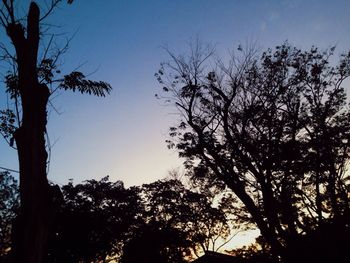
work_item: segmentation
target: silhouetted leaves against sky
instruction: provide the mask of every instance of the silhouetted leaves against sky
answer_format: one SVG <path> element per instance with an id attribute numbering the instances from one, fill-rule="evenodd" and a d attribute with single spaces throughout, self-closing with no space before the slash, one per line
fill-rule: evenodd
<path id="1" fill-rule="evenodd" d="M 176 149 L 181 157 L 186 158 L 185 165 L 195 179 L 203 177 L 215 185 L 223 183 L 232 190 L 240 200 L 270 246 L 275 257 L 281 256 L 286 260 L 298 261 L 298 257 L 311 258 L 324 245 L 320 243 L 301 252 L 304 240 L 304 234 L 329 223 L 337 229 L 341 228 L 339 235 L 348 231 L 349 213 L 349 175 L 346 173 L 350 150 L 350 112 L 346 103 L 347 98 L 344 86 L 350 74 L 350 53 L 345 53 L 334 63 L 334 47 L 324 51 L 314 47 L 305 51 L 286 43 L 262 52 L 250 46 L 231 56 L 228 63 L 215 59 L 213 49 L 206 49 L 197 42 L 190 45 L 189 56 L 177 56 L 168 50 L 171 61 L 161 65 L 161 74 L 156 74 L 165 95 L 165 100 L 173 104 L 181 117 L 177 126 L 170 128 L 169 146 Z M 339 250 L 329 241 L 330 254 L 338 254 Z M 336 246 L 342 245 L 339 239 Z M 315 244 L 320 240 L 314 239 Z"/>

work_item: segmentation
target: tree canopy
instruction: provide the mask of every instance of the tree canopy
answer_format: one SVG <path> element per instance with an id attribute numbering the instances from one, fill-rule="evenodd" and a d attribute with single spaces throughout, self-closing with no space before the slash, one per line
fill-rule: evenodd
<path id="1" fill-rule="evenodd" d="M 350 112 L 347 106 L 344 85 L 350 73 L 350 53 L 342 54 L 337 64 L 332 65 L 334 58 L 334 48 L 322 51 L 315 47 L 304 51 L 285 43 L 261 53 L 252 48 L 240 49 L 234 53 L 227 63 L 212 60 L 213 49 L 204 49 L 198 44 L 193 45 L 188 56 L 177 56 L 170 52 L 171 61 L 162 65 L 156 76 L 163 89 L 163 97 L 175 106 L 180 114 L 178 125 L 170 128 L 169 148 L 177 148 L 180 156 L 186 158 L 185 166 L 192 171 L 193 177 L 206 177 L 216 181 L 222 182 L 232 190 L 242 203 L 270 246 L 276 259 L 281 256 L 285 262 L 294 262 L 300 258 L 308 259 L 312 262 L 324 262 L 345 252 L 343 245 L 348 237 L 349 207 L 349 176 L 346 172 L 349 159 Z M 339 235 L 330 240 L 326 237 L 331 228 Z"/>
<path id="2" fill-rule="evenodd" d="M 218 245 L 218 240 L 222 242 L 228 238 L 230 234 L 231 228 L 229 224 L 229 216 L 219 205 L 215 206 L 214 201 L 214 195 L 208 191 L 203 193 L 187 187 L 178 179 L 172 179 L 170 180 L 163 180 L 148 184 L 143 185 L 140 189 L 140 193 L 141 201 L 144 206 L 144 221 L 151 224 L 156 223 L 160 228 L 171 229 L 177 233 L 181 241 L 175 249 L 181 256 L 193 253 L 205 252 L 209 250 L 215 250 Z"/>
<path id="3" fill-rule="evenodd" d="M 47 262 L 97 262 L 115 259 L 125 262 L 137 262 L 144 260 L 155 262 L 185 262 L 189 259 L 208 251 L 214 251 L 233 234 L 234 229 L 230 220 L 231 212 L 222 207 L 219 200 L 214 201 L 216 194 L 211 191 L 204 193 L 196 189 L 190 189 L 177 179 L 162 180 L 136 187 L 125 188 L 121 181 L 111 182 L 108 176 L 98 180 L 90 180 L 74 185 L 72 181 L 60 188 L 56 185 L 51 185 L 52 203 L 55 214 L 50 226 Z M 12 221 L 18 213 L 18 190 L 12 177 L 5 173 L 0 187 L 7 189 L 0 197 L 0 204 L 7 204 L 0 207 L 0 214 L 8 217 L 2 221 L 0 242 L 5 245 L 1 260 L 8 254 L 6 248 L 10 248 L 11 227 Z M 225 202 L 228 198 L 221 198 Z"/>
<path id="4" fill-rule="evenodd" d="M 127 238 L 129 229 L 135 224 L 136 214 L 138 210 L 138 198 L 135 192 L 131 189 L 125 189 L 123 183 L 119 181 L 115 182 L 110 182 L 107 176 L 98 181 L 94 180 L 89 180 L 83 183 L 75 185 L 71 182 L 62 187 L 62 198 L 59 204 L 59 208 L 49 240 L 49 262 L 96 262 L 100 260 L 105 260 L 108 256 L 112 256 L 120 253 L 121 242 Z"/>

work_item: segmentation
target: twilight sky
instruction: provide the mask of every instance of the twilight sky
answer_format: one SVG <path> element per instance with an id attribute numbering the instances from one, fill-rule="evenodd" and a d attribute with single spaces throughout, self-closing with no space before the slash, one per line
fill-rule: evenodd
<path id="1" fill-rule="evenodd" d="M 149 182 L 165 177 L 168 170 L 182 165 L 175 152 L 166 149 L 167 128 L 176 121 L 176 116 L 171 108 L 163 106 L 153 95 L 161 90 L 154 76 L 161 62 L 168 60 L 167 53 L 160 47 L 166 45 L 176 53 L 186 52 L 186 45 L 191 39 L 198 37 L 203 42 L 215 45 L 219 54 L 226 54 L 228 50 L 237 48 L 239 44 L 249 41 L 257 42 L 263 49 L 280 44 L 286 40 L 300 48 L 308 48 L 313 44 L 321 48 L 337 45 L 336 52 L 340 53 L 350 49 L 350 1 L 344 0 L 279 0 L 100 0 L 76 0 L 72 6 L 63 5 L 48 20 L 49 24 L 60 25 L 52 29 L 62 35 L 57 37 L 57 43 L 74 35 L 68 51 L 62 60 L 62 70 L 67 73 L 77 67 L 93 79 L 109 82 L 114 89 L 111 95 L 106 98 L 98 98 L 63 91 L 53 98 L 52 102 L 59 115 L 51 107 L 48 128 L 52 149 L 49 179 L 64 185 L 71 177 L 77 183 L 83 180 L 110 175 L 112 180 L 123 180 L 127 186 Z M 17 169 L 17 161 L 16 152 L 0 141 L 0 166 Z M 21 0 L 21 4 L 27 5 L 31 1 Z M 37 1 L 44 8 L 45 0 Z M 1 65 L 0 69 L 3 74 L 5 70 Z M 4 40 L 4 35 L 0 33 L 0 38 Z M 2 98 L 1 106 L 5 103 Z"/>

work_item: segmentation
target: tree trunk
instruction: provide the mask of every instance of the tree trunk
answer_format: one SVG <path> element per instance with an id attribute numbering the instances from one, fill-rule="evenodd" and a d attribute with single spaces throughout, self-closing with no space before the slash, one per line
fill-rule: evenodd
<path id="1" fill-rule="evenodd" d="M 50 210 L 49 186 L 46 171 L 47 154 L 45 146 L 45 137 L 47 118 L 46 108 L 49 95 L 49 90 L 47 86 L 39 83 L 37 75 L 37 61 L 39 41 L 39 7 L 32 1 L 28 14 L 27 30 L 19 23 L 8 24 L 7 33 L 11 39 L 16 50 L 18 71 L 18 87 L 21 99 L 22 107 L 22 121 L 14 136 L 16 142 L 19 160 L 20 180 L 20 198 L 21 206 L 19 216 L 14 226 L 13 248 L 12 261 L 18 263 L 39 263 L 46 262 L 47 246 Z"/>
<path id="2" fill-rule="evenodd" d="M 22 263 L 26 262 L 31 263 L 38 263 L 45 262 L 44 258 L 46 251 L 48 235 L 49 209 L 49 187 L 46 175 L 46 164 L 47 154 L 45 149 L 44 128 L 43 122 L 46 117 L 46 111 L 44 106 L 35 107 L 34 102 L 30 102 L 28 109 L 32 114 L 30 122 L 23 121 L 22 126 L 16 131 L 15 136 L 18 152 L 20 171 L 20 185 L 21 207 L 20 213 L 16 227 L 14 245 L 14 256 L 15 262 Z"/>

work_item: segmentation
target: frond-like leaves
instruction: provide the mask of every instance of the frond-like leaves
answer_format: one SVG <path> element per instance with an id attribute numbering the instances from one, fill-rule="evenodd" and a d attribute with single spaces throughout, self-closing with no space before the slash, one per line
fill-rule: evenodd
<path id="1" fill-rule="evenodd" d="M 0 134 L 6 139 L 12 137 L 15 130 L 16 130 L 15 121 L 15 115 L 12 110 L 6 109 L 8 110 L 0 110 Z"/>
<path id="2" fill-rule="evenodd" d="M 9 94 L 11 99 L 14 99 L 19 97 L 18 81 L 18 77 L 17 75 L 12 73 L 8 73 L 5 77 L 6 92 Z"/>
<path id="3" fill-rule="evenodd" d="M 47 83 L 51 83 L 54 76 L 54 71 L 56 68 L 55 61 L 51 58 L 49 59 L 43 59 L 40 64 L 37 68 L 37 72 L 39 79 L 46 82 Z"/>
<path id="4" fill-rule="evenodd" d="M 65 90 L 79 91 L 79 92 L 83 94 L 86 93 L 101 97 L 105 97 L 108 93 L 109 94 L 112 89 L 112 87 L 108 83 L 101 81 L 96 81 L 88 80 L 86 79 L 84 74 L 80 72 L 75 71 L 67 75 L 65 75 L 63 80 L 59 87 L 64 89 Z"/>

